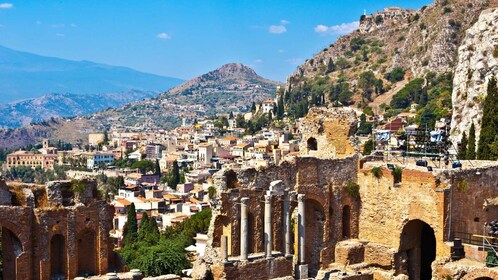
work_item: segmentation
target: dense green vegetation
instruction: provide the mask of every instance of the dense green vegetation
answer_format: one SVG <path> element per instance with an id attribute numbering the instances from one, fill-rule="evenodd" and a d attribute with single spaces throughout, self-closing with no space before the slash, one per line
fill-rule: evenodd
<path id="1" fill-rule="evenodd" d="M 17 180 L 26 183 L 43 183 L 54 180 L 61 180 L 66 179 L 65 171 L 69 168 L 55 165 L 53 170 L 46 170 L 40 167 L 32 168 L 28 166 L 21 166 L 13 167 L 6 171 L 4 175 L 7 179 L 12 180 Z"/>
<path id="2" fill-rule="evenodd" d="M 137 268 L 141 270 L 146 276 L 155 276 L 167 274 L 180 274 L 182 270 L 191 267 L 184 249 L 194 243 L 193 238 L 196 233 L 207 232 L 211 217 L 211 209 L 206 209 L 193 215 L 187 220 L 175 226 L 167 228 L 165 232 L 160 235 L 154 218 L 150 218 L 144 212 L 139 228 L 136 221 L 132 216 L 136 217 L 135 208 L 130 206 L 128 210 L 128 221 L 126 225 L 125 241 L 124 246 L 119 252 L 128 267 L 132 269 Z"/>
<path id="3" fill-rule="evenodd" d="M 418 78 L 411 81 L 402 89 L 394 95 L 387 112 L 389 115 L 389 110 L 407 110 L 411 104 L 417 104 L 417 116 L 416 123 L 420 125 L 427 124 L 428 127 L 434 127 L 435 121 L 441 118 L 448 118 L 451 114 L 451 102 L 452 82 L 453 78 L 451 73 L 446 73 L 438 75 L 433 72 L 429 72 L 424 79 Z"/>

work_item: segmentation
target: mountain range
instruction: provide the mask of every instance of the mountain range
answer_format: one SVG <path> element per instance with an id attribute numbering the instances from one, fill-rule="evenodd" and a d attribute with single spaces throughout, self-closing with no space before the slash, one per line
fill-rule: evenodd
<path id="1" fill-rule="evenodd" d="M 214 114 L 233 112 L 246 112 L 250 110 L 252 102 L 259 102 L 266 99 L 273 98 L 278 87 L 283 85 L 263 78 L 255 73 L 253 69 L 239 63 L 230 63 L 186 82 L 163 93 L 154 97 L 140 101 L 131 102 L 117 108 L 112 108 L 95 113 L 68 118 L 52 118 L 18 128 L 8 128 L 0 129 L 0 147 L 19 147 L 40 142 L 42 138 L 47 138 L 74 143 L 84 143 L 87 139 L 87 133 L 102 131 L 106 129 L 115 129 L 129 131 L 142 131 L 158 129 L 171 129 L 181 124 L 182 118 L 192 120 Z"/>
<path id="2" fill-rule="evenodd" d="M 61 93 L 50 93 L 37 98 L 27 99 L 16 101 L 6 104 L 0 104 L 0 127 L 6 127 L 13 128 L 27 125 L 33 122 L 39 122 L 46 119 L 61 117 L 68 117 L 93 113 L 107 109 L 120 106 L 127 103 L 156 96 L 159 92 L 131 90 L 127 92 L 94 94 L 89 95 Z"/>
<path id="3" fill-rule="evenodd" d="M 129 68 L 113 66 L 86 61 L 76 61 L 44 56 L 23 52 L 0 46 L 0 104 L 31 98 L 37 98 L 49 93 L 67 93 L 85 95 L 108 93 L 129 92 L 133 90 L 140 91 L 165 91 L 185 81 L 180 79 L 156 75 L 137 71 Z"/>

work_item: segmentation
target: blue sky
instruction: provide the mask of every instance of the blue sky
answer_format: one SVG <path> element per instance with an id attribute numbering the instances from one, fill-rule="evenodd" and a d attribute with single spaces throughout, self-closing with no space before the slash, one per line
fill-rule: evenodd
<path id="1" fill-rule="evenodd" d="M 159 0 L 137 1 L 133 0 L 37 1 L 33 0 L 5 1 L 0 0 L 0 45 L 28 52 L 74 60 L 87 60 L 114 65 L 130 67 L 141 71 L 186 79 L 205 73 L 229 62 L 240 62 L 252 67 L 262 76 L 283 82 L 304 60 L 331 43 L 341 34 L 353 28 L 364 10 L 371 13 L 389 6 L 397 6 L 407 8 L 419 8 L 432 2 L 428 0 L 341 0 L 288 0 L 284 1 L 270 0 L 217 0 Z"/>

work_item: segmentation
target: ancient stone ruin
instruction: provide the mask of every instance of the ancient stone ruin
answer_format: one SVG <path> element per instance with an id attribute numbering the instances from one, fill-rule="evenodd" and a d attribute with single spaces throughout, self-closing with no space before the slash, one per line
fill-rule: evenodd
<path id="1" fill-rule="evenodd" d="M 7 185 L 4 180 L 0 180 L 0 225 L 2 229 L 3 259 L 3 279 L 60 279 L 72 279 L 78 276 L 106 274 L 110 270 L 109 263 L 113 253 L 113 249 L 109 236 L 109 232 L 112 228 L 113 208 L 101 199 L 95 181 L 82 181 L 76 182 L 64 181 L 50 182 L 45 185 L 31 185 L 16 183 Z"/>
<path id="2" fill-rule="evenodd" d="M 303 121 L 303 142 L 314 137 L 317 144 L 311 152 L 263 169 L 252 168 L 228 170 L 215 174 L 216 196 L 213 200 L 213 211 L 206 254 L 194 264 L 194 278 L 205 278 L 210 274 L 216 279 L 267 279 L 285 277 L 328 279 L 334 275 L 340 279 L 444 279 L 476 279 L 484 275 L 495 275 L 496 271 L 482 266 L 474 267 L 450 262 L 452 240 L 462 233 L 481 233 L 483 222 L 498 218 L 498 206 L 483 207 L 483 203 L 498 196 L 498 165 L 492 162 L 457 170 L 447 169 L 431 172 L 408 162 L 404 166 L 400 180 L 394 178 L 384 162 L 360 159 L 354 152 L 353 145 L 344 142 L 352 126 L 348 121 L 327 120 L 327 116 L 335 117 L 336 112 L 328 114 L 324 111 L 320 121 Z M 464 246 L 467 258 L 480 261 L 486 255 L 476 247 Z M 333 145 L 342 145 L 340 156 L 334 152 Z M 382 172 L 371 172 L 375 168 Z"/>

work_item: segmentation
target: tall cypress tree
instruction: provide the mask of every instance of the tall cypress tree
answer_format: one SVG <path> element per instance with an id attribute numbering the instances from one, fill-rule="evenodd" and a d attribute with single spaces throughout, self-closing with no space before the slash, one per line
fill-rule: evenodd
<path id="1" fill-rule="evenodd" d="M 487 95 L 484 102 L 483 110 L 483 114 L 481 124 L 481 129 L 477 152 L 477 158 L 481 160 L 489 160 L 496 159 L 496 157 L 492 152 L 491 154 L 490 145 L 495 141 L 495 137 L 498 133 L 498 127 L 497 129 L 498 121 L 498 97 L 497 82 L 495 77 L 492 77 L 488 84 L 487 91 Z"/>
<path id="2" fill-rule="evenodd" d="M 467 149 L 468 141 L 467 136 L 465 132 L 463 132 L 462 138 L 458 151 L 458 159 L 461 160 L 465 160 L 467 157 Z"/>
<path id="3" fill-rule="evenodd" d="M 155 175 L 161 175 L 161 171 L 159 161 L 160 160 L 156 159 L 155 166 Z"/>
<path id="4" fill-rule="evenodd" d="M 173 167 L 171 173 L 170 179 L 168 183 L 169 187 L 173 188 L 171 189 L 176 189 L 177 186 L 180 182 L 180 173 L 178 163 L 176 160 L 173 163 Z"/>
<path id="5" fill-rule="evenodd" d="M 474 123 L 472 123 L 469 133 L 468 144 L 466 154 L 466 159 L 468 160 L 472 160 L 476 159 L 476 141 L 475 128 Z"/>
<path id="6" fill-rule="evenodd" d="M 134 203 L 131 203 L 131 204 L 127 211 L 127 221 L 125 225 L 124 236 L 124 245 L 127 246 L 132 244 L 137 240 L 138 234 L 138 227 L 136 215 L 136 211 Z"/>

